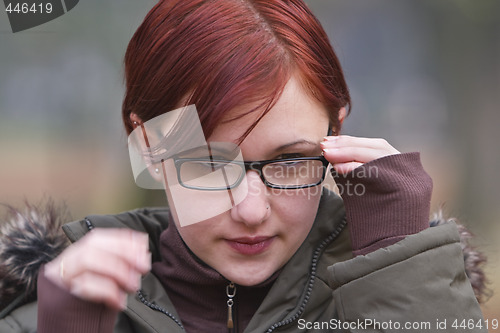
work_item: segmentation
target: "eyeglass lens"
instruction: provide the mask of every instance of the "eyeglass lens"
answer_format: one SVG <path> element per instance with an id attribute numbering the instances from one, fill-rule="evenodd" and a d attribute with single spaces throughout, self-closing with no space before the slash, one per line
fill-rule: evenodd
<path id="1" fill-rule="evenodd" d="M 220 189 L 231 188 L 238 185 L 245 174 L 245 167 L 243 163 L 237 163 L 229 161 L 207 161 L 194 160 L 190 161 L 185 161 L 181 164 L 179 173 L 180 179 L 184 186 L 203 189 Z M 269 184 L 286 187 L 301 186 L 316 184 L 321 183 L 324 173 L 324 166 L 322 160 L 295 160 L 291 161 L 280 161 L 267 164 L 262 168 L 262 173 L 264 178 Z"/>

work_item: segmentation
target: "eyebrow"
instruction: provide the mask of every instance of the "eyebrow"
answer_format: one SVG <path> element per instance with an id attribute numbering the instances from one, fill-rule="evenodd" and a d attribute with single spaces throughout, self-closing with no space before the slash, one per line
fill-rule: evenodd
<path id="1" fill-rule="evenodd" d="M 311 145 L 309 146 L 319 147 L 319 143 L 303 139 L 302 140 L 298 140 L 290 143 L 285 144 L 274 149 L 273 152 L 274 153 L 280 152 L 286 149 L 296 145 L 302 144 Z"/>
<path id="2" fill-rule="evenodd" d="M 219 154 L 226 157 L 233 157 L 238 155 L 240 151 L 239 145 L 234 148 L 229 150 L 219 146 L 214 146 L 212 142 L 208 142 L 207 145 L 202 146 L 193 148 L 182 152 L 176 155 L 182 158 L 200 157 L 200 155 L 203 157 L 213 156 L 213 154 Z M 209 155 L 205 156 L 205 154 L 207 151 Z"/>
<path id="3" fill-rule="evenodd" d="M 270 155 L 273 155 L 281 152 L 287 149 L 288 148 L 298 145 L 305 145 L 310 146 L 313 148 L 319 148 L 320 146 L 321 145 L 317 142 L 311 141 L 305 139 L 301 139 L 301 140 L 294 141 L 280 146 L 270 151 Z M 214 147 L 210 149 L 213 153 L 215 151 L 224 154 L 230 154 L 234 153 L 234 150 L 229 151 L 223 150 L 225 149 L 220 149 L 220 147 Z M 192 152 L 196 152 L 194 148 Z"/>

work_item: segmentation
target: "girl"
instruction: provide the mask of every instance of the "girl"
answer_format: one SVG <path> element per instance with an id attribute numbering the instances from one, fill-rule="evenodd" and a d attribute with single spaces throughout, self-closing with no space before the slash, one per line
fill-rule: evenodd
<path id="1" fill-rule="evenodd" d="M 418 153 L 401 154 L 384 140 L 339 135 L 350 104 L 350 96 L 338 60 L 321 25 L 301 0 L 260 1 L 256 0 L 167 0 L 159 2 L 148 14 L 130 42 L 125 58 L 126 94 L 123 105 L 123 119 L 131 147 L 137 147 L 148 175 L 164 184 L 170 208 L 141 209 L 112 216 L 91 216 L 63 227 L 73 244 L 43 268 L 38 279 L 39 301 L 38 332 L 234 332 L 354 331 L 440 330 L 439 323 L 466 320 L 483 319 L 466 274 L 456 226 L 451 223 L 429 229 L 429 212 L 432 183 L 420 164 Z M 342 198 L 321 186 L 330 163 Z"/>

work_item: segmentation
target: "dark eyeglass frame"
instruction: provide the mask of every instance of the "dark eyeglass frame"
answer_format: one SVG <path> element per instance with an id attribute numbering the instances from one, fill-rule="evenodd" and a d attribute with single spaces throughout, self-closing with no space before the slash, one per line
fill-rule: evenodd
<path id="1" fill-rule="evenodd" d="M 217 159 L 184 158 L 178 158 L 174 157 L 174 163 L 176 168 L 178 181 L 180 185 L 186 188 L 207 191 L 216 191 L 232 189 L 240 185 L 241 182 L 248 171 L 257 171 L 263 183 L 268 187 L 276 189 L 302 189 L 316 186 L 320 184 L 324 181 L 326 175 L 326 171 L 329 163 L 324 156 L 319 156 L 315 157 L 304 157 L 280 159 L 276 159 L 257 161 L 248 161 L 240 162 Z M 191 161 L 211 162 L 218 163 L 231 163 L 239 165 L 243 168 L 244 166 L 245 171 L 234 184 L 225 187 L 209 188 L 193 186 L 184 183 L 181 178 L 181 167 L 183 163 Z M 323 169 L 322 175 L 319 181 L 311 184 L 297 185 L 277 185 L 270 182 L 265 178 L 263 169 L 267 164 L 298 161 L 309 161 L 314 160 L 321 161 Z"/>
<path id="2" fill-rule="evenodd" d="M 217 159 L 184 158 L 182 158 L 177 155 L 172 157 L 176 168 L 178 181 L 180 185 L 186 188 L 207 191 L 212 191 L 229 190 L 239 186 L 244 177 L 249 170 L 257 171 L 262 181 L 267 187 L 275 189 L 302 189 L 317 186 L 321 184 L 324 181 L 329 163 L 323 155 L 315 157 L 304 157 L 281 159 L 276 159 L 256 161 L 247 161 L 239 162 Z M 226 163 L 230 162 L 235 164 L 244 165 L 245 171 L 233 185 L 219 188 L 210 188 L 198 187 L 185 184 L 181 179 L 181 174 L 180 172 L 182 164 L 188 161 L 202 161 L 220 163 Z M 273 184 L 267 181 L 264 176 L 263 169 L 268 164 L 279 162 L 302 161 L 305 160 L 317 160 L 322 162 L 323 168 L 323 172 L 321 178 L 318 182 L 312 184 L 298 185 L 290 185 L 286 186 Z M 327 136 L 332 136 L 332 129 L 330 125 L 328 128 Z M 162 158 L 161 163 L 165 162 Z"/>

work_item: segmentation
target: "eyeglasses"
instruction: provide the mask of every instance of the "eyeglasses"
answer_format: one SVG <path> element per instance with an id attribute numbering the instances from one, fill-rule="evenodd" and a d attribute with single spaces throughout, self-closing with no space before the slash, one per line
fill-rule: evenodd
<path id="1" fill-rule="evenodd" d="M 220 159 L 202 158 L 183 158 L 175 157 L 174 162 L 177 172 L 178 181 L 181 186 L 191 189 L 214 191 L 232 189 L 240 185 L 247 171 L 256 171 L 265 185 L 271 188 L 282 189 L 302 189 L 316 186 L 322 183 L 325 178 L 327 168 L 329 163 L 323 155 L 316 157 L 305 157 L 269 160 L 257 161 L 233 161 Z"/>

